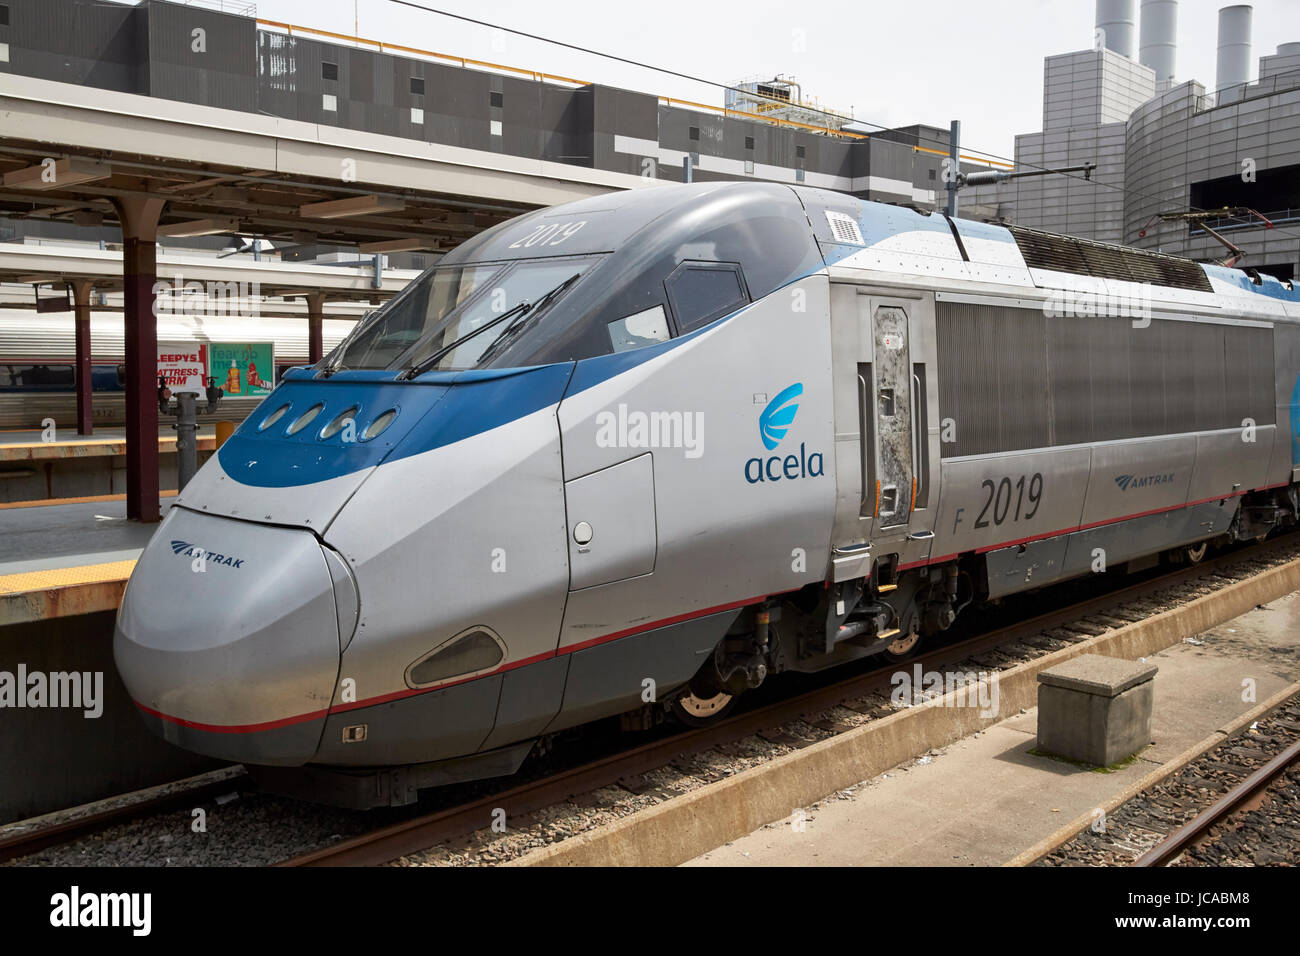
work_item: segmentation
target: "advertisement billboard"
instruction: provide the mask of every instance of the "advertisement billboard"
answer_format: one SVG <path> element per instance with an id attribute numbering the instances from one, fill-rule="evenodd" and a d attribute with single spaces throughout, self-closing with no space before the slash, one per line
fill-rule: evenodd
<path id="1" fill-rule="evenodd" d="M 215 379 L 214 384 L 231 397 L 258 397 L 268 395 L 274 386 L 275 367 L 273 343 L 223 343 L 213 342 L 208 345 L 210 375 Z"/>
<path id="2" fill-rule="evenodd" d="M 186 392 L 204 394 L 209 365 L 208 345 L 158 343 L 157 352 L 157 371 L 163 382 L 173 393 Z"/>

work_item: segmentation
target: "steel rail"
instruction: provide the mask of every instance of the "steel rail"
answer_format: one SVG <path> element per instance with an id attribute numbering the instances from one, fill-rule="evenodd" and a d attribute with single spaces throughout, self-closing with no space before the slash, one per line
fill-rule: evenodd
<path id="1" fill-rule="evenodd" d="M 251 779 L 242 773 L 224 779 L 130 803 L 117 806 L 57 824 L 41 827 L 0 838 L 0 863 L 26 856 L 52 846 L 73 842 L 99 832 L 110 826 L 152 814 L 183 808 L 192 808 L 195 804 L 251 785 Z"/>
<path id="2" fill-rule="evenodd" d="M 1246 803 L 1284 775 L 1286 771 L 1300 756 L 1300 739 L 1266 764 L 1258 769 L 1215 803 L 1136 860 L 1132 865 L 1136 867 L 1148 867 L 1167 866 L 1184 851 L 1205 839 L 1211 827 L 1241 810 Z"/>

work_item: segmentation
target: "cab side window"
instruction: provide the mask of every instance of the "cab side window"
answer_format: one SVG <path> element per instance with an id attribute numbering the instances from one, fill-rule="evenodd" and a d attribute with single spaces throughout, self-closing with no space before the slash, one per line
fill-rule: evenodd
<path id="1" fill-rule="evenodd" d="M 679 334 L 686 334 L 734 311 L 750 301 L 740 265 L 730 263 L 683 261 L 665 281 L 666 288 Z"/>
<path id="2" fill-rule="evenodd" d="M 664 308 L 661 304 L 633 315 L 608 323 L 608 330 L 614 352 L 621 352 L 666 341 L 671 337 Z"/>

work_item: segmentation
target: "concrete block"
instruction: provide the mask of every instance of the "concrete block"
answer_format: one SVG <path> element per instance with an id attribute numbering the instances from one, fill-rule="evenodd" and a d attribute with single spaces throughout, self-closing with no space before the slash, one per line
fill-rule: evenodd
<path id="1" fill-rule="evenodd" d="M 1156 665 L 1091 654 L 1085 654 L 1038 673 L 1038 745 L 1041 750 L 1067 758 L 1100 766 L 1109 766 L 1141 750 L 1150 742 Z"/>

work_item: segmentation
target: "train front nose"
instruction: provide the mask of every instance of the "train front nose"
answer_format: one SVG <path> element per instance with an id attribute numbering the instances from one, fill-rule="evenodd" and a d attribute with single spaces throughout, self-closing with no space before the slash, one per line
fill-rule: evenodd
<path id="1" fill-rule="evenodd" d="M 311 532 L 211 516 L 173 508 L 140 558 L 123 597 L 115 631 L 114 654 L 119 673 L 145 719 L 156 733 L 180 747 L 219 758 L 252 764 L 301 765 L 315 754 L 338 673 L 340 646 L 335 594 L 326 554 Z"/>

